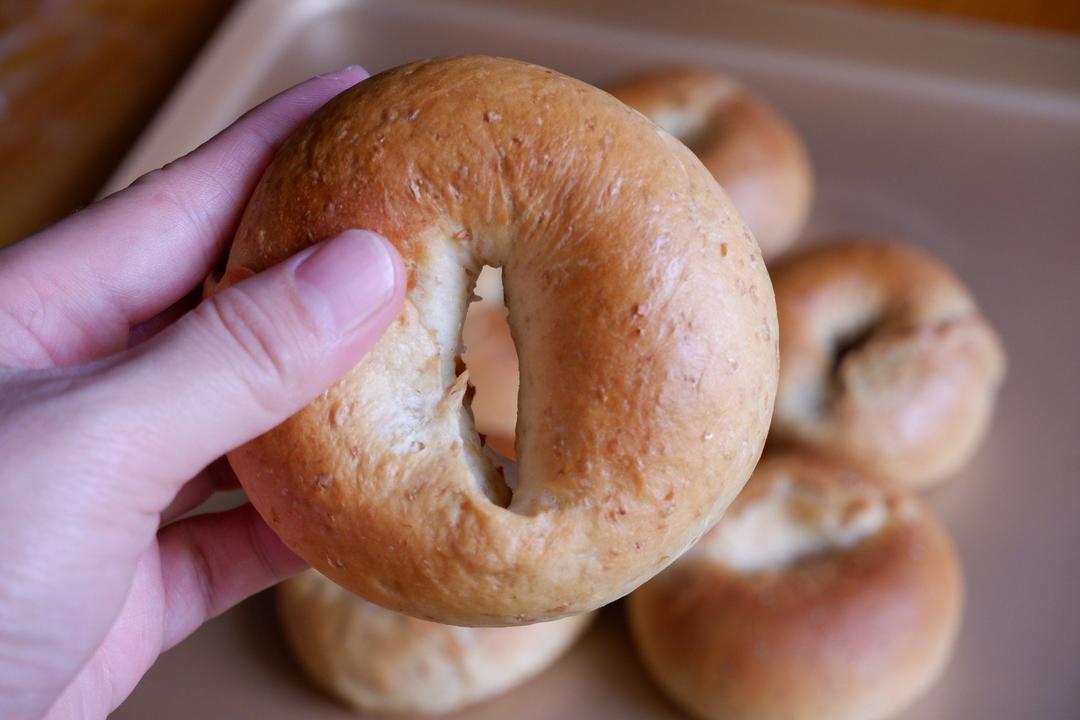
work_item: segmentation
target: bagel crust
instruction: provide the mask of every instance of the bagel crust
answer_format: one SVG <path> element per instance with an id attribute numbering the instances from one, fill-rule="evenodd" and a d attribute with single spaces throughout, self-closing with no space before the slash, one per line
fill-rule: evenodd
<path id="1" fill-rule="evenodd" d="M 1005 355 L 998 336 L 981 314 L 963 283 L 941 262 L 915 247 L 893 242 L 847 242 L 817 246 L 777 262 L 773 270 L 781 329 L 781 374 L 772 431 L 776 441 L 803 444 L 836 456 L 876 474 L 915 487 L 925 487 L 948 477 L 969 460 L 985 434 L 1005 370 Z"/>
<path id="2" fill-rule="evenodd" d="M 381 712 L 445 713 L 502 693 L 543 671 L 574 644 L 595 616 L 586 614 L 528 626 L 500 628 L 465 628 L 438 624 L 395 613 L 358 598 L 311 569 L 282 583 L 277 590 L 277 608 L 286 638 L 305 674 L 322 690 L 362 711 Z"/>
<path id="3" fill-rule="evenodd" d="M 614 96 L 642 113 L 685 143 L 695 152 L 728 194 L 751 229 L 768 259 L 778 256 L 795 241 L 805 225 L 812 207 L 814 184 L 809 156 L 799 134 L 780 114 L 760 98 L 752 94 L 730 75 L 710 69 L 685 67 L 655 70 L 626 79 L 608 88 Z"/>
<path id="4" fill-rule="evenodd" d="M 953 649 L 961 614 L 963 576 L 951 540 L 927 507 L 910 490 L 804 453 L 768 453 L 720 523 L 673 566 L 630 596 L 627 609 L 635 643 L 650 673 L 671 696 L 697 717 L 709 720 L 878 720 L 894 715 L 917 699 L 941 674 Z"/>
<path id="5" fill-rule="evenodd" d="M 241 221 L 222 284 L 246 277 L 348 228 L 366 228 L 389 238 L 403 256 L 409 283 L 403 312 L 372 351 L 336 385 L 283 424 L 228 456 L 253 504 L 292 549 L 342 586 L 383 607 L 439 622 L 466 625 L 524 624 L 589 611 L 624 595 L 665 567 L 711 527 L 744 484 L 759 457 L 772 411 L 778 367 L 775 299 L 755 241 L 707 170 L 681 143 L 605 93 L 542 67 L 483 56 L 420 61 L 374 76 L 329 102 L 284 146 L 262 178 Z M 467 373 L 458 374 L 462 322 L 472 285 L 483 264 L 500 267 L 521 376 L 515 444 L 519 483 L 510 489 L 485 453 L 466 404 Z"/>

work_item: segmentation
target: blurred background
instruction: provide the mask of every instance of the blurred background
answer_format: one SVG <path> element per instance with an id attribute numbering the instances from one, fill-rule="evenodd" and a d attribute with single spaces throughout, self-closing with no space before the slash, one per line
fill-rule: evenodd
<path id="1" fill-rule="evenodd" d="M 1074 568 L 1078 542 L 1075 430 L 1080 423 L 1080 406 L 1068 391 L 1076 358 L 1075 320 L 1080 140 L 1080 0 L 625 0 L 38 0 L 0 1 L 0 245 L 13 243 L 194 147 L 261 99 L 313 74 L 358 62 L 375 72 L 422 56 L 478 52 L 518 57 L 555 68 L 602 87 L 626 74 L 683 63 L 732 73 L 778 110 L 804 139 L 813 166 L 814 200 L 799 242 L 854 236 L 897 238 L 930 251 L 956 270 L 1002 336 L 1009 358 L 1009 374 L 988 440 L 964 472 L 926 497 L 957 541 L 969 596 L 955 659 L 943 680 L 906 717 L 1077 717 L 1080 579 Z M 252 717 L 352 717 L 350 711 L 311 690 L 291 661 L 267 593 L 218 618 L 161 658 L 114 718 Z M 545 675 L 458 717 L 497 718 L 599 717 L 685 717 L 651 682 L 638 662 L 616 602 Z M 516 411 L 517 360 L 505 329 L 500 291 L 478 293 L 496 300 L 479 322 L 469 371 L 509 393 L 493 396 L 491 406 Z M 512 420 L 502 438 L 512 451 Z"/>
<path id="2" fill-rule="evenodd" d="M 188 0 L 179 4 L 162 0 L 4 0 L 0 5 L 0 213 L 0 246 L 16 241 L 91 201 L 233 5 L 233 0 Z M 868 8 L 875 12 L 926 14 L 948 22 L 987 23 L 1057 33 L 1080 34 L 1080 3 L 1073 0 L 782 0 L 791 4 L 811 3 Z"/>

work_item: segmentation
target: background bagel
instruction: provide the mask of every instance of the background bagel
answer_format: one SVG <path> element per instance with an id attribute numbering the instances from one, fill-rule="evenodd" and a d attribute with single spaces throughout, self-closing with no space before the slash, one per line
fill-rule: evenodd
<path id="1" fill-rule="evenodd" d="M 373 351 L 340 382 L 283 424 L 228 456 L 253 504 L 290 547 L 334 581 L 385 607 L 440 622 L 477 625 L 522 624 L 591 610 L 632 590 L 676 558 L 718 519 L 756 464 L 771 415 L 778 366 L 774 297 L 757 245 L 707 170 L 682 144 L 604 92 L 541 67 L 493 58 L 469 57 L 418 62 L 374 76 L 328 103 L 283 147 L 260 182 L 240 224 L 221 286 L 282 260 L 316 241 L 356 226 L 381 233 L 399 248 L 410 276 L 404 311 Z M 510 489 L 484 451 L 466 407 L 467 374 L 458 374 L 461 324 L 472 283 L 482 265 L 502 266 L 510 323 L 522 369 L 516 442 L 520 483 Z"/>
<path id="2" fill-rule="evenodd" d="M 891 716 L 912 702 L 940 675 L 952 651 L 961 613 L 962 579 L 957 557 L 947 533 L 919 498 L 902 488 L 808 454 L 766 455 L 743 492 L 714 530 L 673 566 L 630 596 L 627 609 L 635 644 L 654 679 L 682 706 L 704 719 L 873 720 Z"/>
<path id="3" fill-rule="evenodd" d="M 781 327 L 780 381 L 771 438 L 811 446 L 899 482 L 922 487 L 949 476 L 968 460 L 986 432 L 1006 364 L 1001 343 L 960 280 L 942 262 L 909 245 L 886 242 L 841 242 L 808 249 L 777 262 L 772 269 Z"/>
<path id="4" fill-rule="evenodd" d="M 277 590 L 278 611 L 286 639 L 305 674 L 321 689 L 358 709 L 376 712 L 444 713 L 497 695 L 543 671 L 574 643 L 594 619 L 591 613 L 528 626 L 501 628 L 466 628 L 436 624 L 389 611 L 357 597 L 311 569 L 282 583 Z"/>
<path id="5" fill-rule="evenodd" d="M 685 143 L 694 151 L 730 196 L 757 239 L 766 258 L 776 257 L 794 242 L 805 225 L 812 206 L 814 185 L 808 153 L 798 133 L 780 114 L 726 73 L 703 68 L 673 68 L 643 73 L 617 83 L 608 89 L 614 96 L 642 113 Z"/>

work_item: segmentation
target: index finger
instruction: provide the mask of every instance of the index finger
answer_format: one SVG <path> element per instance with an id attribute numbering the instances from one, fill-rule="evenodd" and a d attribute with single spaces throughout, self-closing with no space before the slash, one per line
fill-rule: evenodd
<path id="1" fill-rule="evenodd" d="M 18 244 L 0 252 L 0 339 L 0 363 L 25 367 L 44 367 L 76 364 L 124 348 L 129 328 L 170 306 L 204 278 L 227 245 L 248 197 L 278 147 L 309 115 L 335 95 L 367 77 L 363 68 L 352 66 L 334 73 L 318 76 L 285 91 L 245 114 L 234 124 L 191 153 L 137 180 L 134 184 Z"/>

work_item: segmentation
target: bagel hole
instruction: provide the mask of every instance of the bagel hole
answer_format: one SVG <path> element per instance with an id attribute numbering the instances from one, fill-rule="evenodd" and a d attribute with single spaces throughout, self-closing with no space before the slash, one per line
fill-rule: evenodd
<path id="1" fill-rule="evenodd" d="M 870 317 L 839 333 L 834 337 L 831 345 L 829 375 L 835 385 L 840 381 L 840 371 L 846 359 L 865 347 L 878 328 L 881 319 L 877 317 Z"/>
<path id="2" fill-rule="evenodd" d="M 484 266 L 473 288 L 462 331 L 463 354 L 457 359 L 459 373 L 468 370 L 469 386 L 464 399 L 469 410 L 484 453 L 503 487 L 484 487 L 485 494 L 498 504 L 505 506 L 517 487 L 517 467 L 514 441 L 517 410 L 517 397 L 519 381 L 517 355 L 509 326 L 499 270 L 490 266 Z"/>
<path id="3" fill-rule="evenodd" d="M 700 154 L 710 140 L 713 134 L 709 126 L 707 114 L 683 110 L 669 110 L 658 114 L 655 118 L 655 123 L 681 142 L 696 155 Z"/>

